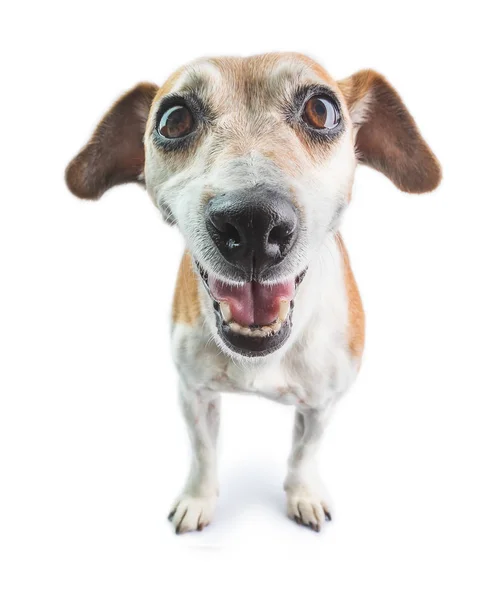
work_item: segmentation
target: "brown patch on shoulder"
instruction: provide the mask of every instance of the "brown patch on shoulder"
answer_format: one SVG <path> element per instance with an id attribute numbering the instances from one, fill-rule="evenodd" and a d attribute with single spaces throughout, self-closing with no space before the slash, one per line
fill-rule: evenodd
<path id="1" fill-rule="evenodd" d="M 337 238 L 338 247 L 341 253 L 343 261 L 345 285 L 348 301 L 348 337 L 350 352 L 356 358 L 361 359 L 364 347 L 365 331 L 365 317 L 362 302 L 354 276 L 352 271 L 348 254 L 341 237 L 338 233 Z"/>
<path id="2" fill-rule="evenodd" d="M 176 286 L 173 301 L 173 306 L 172 317 L 174 322 L 192 325 L 196 322 L 200 314 L 200 305 L 198 285 L 198 279 L 193 269 L 191 258 L 188 252 L 184 252 L 177 275 Z"/>

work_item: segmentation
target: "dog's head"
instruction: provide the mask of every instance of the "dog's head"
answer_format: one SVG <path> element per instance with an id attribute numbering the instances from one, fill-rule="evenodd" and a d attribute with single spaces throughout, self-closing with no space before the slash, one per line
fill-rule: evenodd
<path id="1" fill-rule="evenodd" d="M 247 58 L 200 59 L 176 71 L 160 89 L 151 84 L 140 84 L 122 97 L 103 118 L 88 144 L 67 168 L 67 185 L 78 197 L 95 199 L 114 184 L 143 180 L 150 195 L 169 223 L 178 225 L 210 295 L 218 342 L 233 352 L 247 356 L 261 356 L 280 348 L 290 335 L 295 292 L 309 264 L 323 246 L 328 235 L 337 229 L 343 211 L 349 202 L 356 163 L 364 163 L 384 173 L 403 191 L 418 193 L 434 190 L 441 178 L 439 165 L 394 88 L 380 75 L 372 71 L 363 71 L 336 83 L 321 66 L 305 56 L 293 54 L 273 54 Z"/>

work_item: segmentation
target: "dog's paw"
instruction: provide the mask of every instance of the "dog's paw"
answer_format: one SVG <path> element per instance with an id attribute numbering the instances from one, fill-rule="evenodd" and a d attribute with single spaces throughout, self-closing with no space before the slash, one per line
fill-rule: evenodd
<path id="1" fill-rule="evenodd" d="M 294 492 L 287 491 L 287 508 L 288 516 L 298 524 L 307 526 L 317 532 L 319 532 L 324 523 L 331 520 L 331 514 L 327 502 L 318 494 L 313 493 L 305 488 L 301 488 Z"/>
<path id="2" fill-rule="evenodd" d="M 176 534 L 185 533 L 191 531 L 200 531 L 210 523 L 213 517 L 214 512 L 217 499 L 217 495 L 199 497 L 183 494 L 178 499 L 173 506 L 168 518 L 172 523 L 175 529 Z"/>

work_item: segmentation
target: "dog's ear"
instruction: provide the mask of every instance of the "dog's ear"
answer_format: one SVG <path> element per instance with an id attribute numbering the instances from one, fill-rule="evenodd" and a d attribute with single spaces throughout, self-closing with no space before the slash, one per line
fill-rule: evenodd
<path id="1" fill-rule="evenodd" d="M 363 70 L 338 83 L 344 95 L 356 130 L 356 142 L 357 157 L 359 161 L 385 174 L 400 190 L 413 193 L 429 192 L 437 187 L 441 179 L 441 169 L 437 159 L 421 135 L 413 119 L 396 91 L 382 75 L 370 70 Z"/>
<path id="2" fill-rule="evenodd" d="M 110 109 L 100 122 L 88 143 L 68 165 L 65 175 L 67 184 L 72 193 L 81 198 L 90 199 L 98 199 L 106 190 L 115 185 L 139 180 L 143 172 L 145 160 L 143 138 L 150 108 L 158 87 L 149 83 L 140 83 L 121 97 Z"/>

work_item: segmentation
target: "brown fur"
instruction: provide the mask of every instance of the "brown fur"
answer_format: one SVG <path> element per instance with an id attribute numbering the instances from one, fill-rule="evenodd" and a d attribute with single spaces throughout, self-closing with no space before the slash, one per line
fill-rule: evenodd
<path id="1" fill-rule="evenodd" d="M 333 89 L 342 103 L 346 103 L 355 125 L 358 160 L 384 173 L 402 190 L 419 193 L 434 190 L 442 177 L 438 161 L 421 136 L 414 121 L 397 93 L 383 76 L 373 71 L 361 71 L 337 84 L 320 65 L 306 56 L 294 53 L 281 53 L 253 57 L 246 59 L 233 58 L 209 59 L 221 72 L 226 86 L 216 86 L 210 93 L 218 106 L 230 105 L 234 92 L 239 93 L 244 109 L 231 114 L 227 123 L 218 125 L 210 153 L 223 152 L 227 159 L 242 155 L 255 148 L 282 169 L 292 174 L 308 165 L 328 156 L 331 149 L 318 149 L 297 131 L 279 127 L 279 122 L 265 113 L 265 105 L 269 101 L 273 90 L 264 83 L 265 76 L 285 59 L 301 63 L 301 70 L 295 70 L 303 82 L 315 76 Z M 157 92 L 157 85 L 141 83 L 119 99 L 103 118 L 89 142 L 69 165 L 66 172 L 67 185 L 78 197 L 95 199 L 113 185 L 136 180 L 142 174 L 145 160 L 143 138 L 148 113 L 173 87 L 188 66 L 175 72 Z M 200 316 L 199 281 L 193 269 L 190 255 L 185 251 L 179 270 L 173 304 L 173 319 L 175 323 L 195 324 Z M 338 244 L 343 260 L 345 283 L 349 306 L 349 348 L 354 357 L 361 358 L 364 344 L 364 312 L 345 246 L 338 234 Z M 169 173 L 183 169 L 187 156 L 179 152 L 167 157 Z M 216 190 L 204 190 L 203 201 L 207 201 Z M 149 119 L 148 134 L 153 126 L 153 119 Z M 344 119 L 349 120 L 348 112 L 344 110 Z"/>
<path id="2" fill-rule="evenodd" d="M 272 117 L 267 107 L 273 105 L 273 93 L 276 88 L 270 77 L 276 68 L 286 60 L 295 63 L 296 72 L 302 82 L 315 82 L 316 77 L 331 86 L 341 99 L 340 89 L 323 68 L 309 58 L 293 53 L 274 53 L 246 58 L 228 57 L 203 59 L 207 63 L 213 65 L 219 70 L 223 84 L 219 85 L 201 77 L 193 66 L 187 66 L 174 74 L 158 92 L 152 110 L 152 114 L 162 98 L 167 95 L 178 81 L 179 75 L 185 75 L 184 88 L 197 87 L 209 101 L 217 118 L 215 131 L 211 133 L 208 128 L 196 139 L 195 144 L 189 144 L 185 152 L 178 151 L 162 156 L 169 172 L 173 174 L 183 170 L 189 159 L 194 159 L 195 149 L 206 140 L 209 147 L 205 167 L 209 169 L 221 153 L 226 161 L 243 156 L 254 150 L 267 157 L 278 167 L 293 176 L 299 177 L 308 161 L 321 162 L 329 159 L 333 147 L 313 143 L 299 128 L 280 127 L 280 119 Z M 239 106 L 237 111 L 230 111 L 233 96 L 237 98 Z M 150 120 L 148 134 L 152 125 Z M 201 74 L 201 66 L 197 69 Z M 224 119 L 224 112 L 228 113 Z"/>
<path id="3" fill-rule="evenodd" d="M 198 278 L 193 269 L 191 258 L 188 252 L 184 252 L 177 276 L 175 292 L 173 300 L 173 306 L 172 317 L 174 323 L 180 323 L 190 325 L 194 325 L 200 315 L 199 284 Z"/>
<path id="4" fill-rule="evenodd" d="M 184 66 L 178 69 L 171 75 L 168 78 L 158 91 L 156 97 L 154 104 L 159 101 L 162 97 L 168 94 L 172 89 L 174 85 L 184 71 Z"/>
<path id="5" fill-rule="evenodd" d="M 100 122 L 88 143 L 69 164 L 66 170 L 66 182 L 72 193 L 81 198 L 88 199 L 97 199 L 108 189 L 114 185 L 136 181 L 143 172 L 145 160 L 143 137 L 149 110 L 158 88 L 154 84 L 141 83 L 125 94 L 113 105 Z"/>
<path id="6" fill-rule="evenodd" d="M 383 173 L 402 191 L 413 193 L 422 193 L 431 191 L 437 187 L 441 179 L 441 169 L 438 161 L 422 137 L 413 119 L 396 91 L 382 75 L 370 70 L 363 70 L 340 82 L 340 87 L 345 97 L 352 116 L 354 111 L 360 112 L 360 102 L 364 103 L 365 118 L 360 118 L 363 123 L 359 125 L 356 141 L 358 160 L 363 163 Z"/>
<path id="7" fill-rule="evenodd" d="M 338 247 L 341 253 L 343 262 L 345 286 L 348 299 L 348 337 L 350 352 L 356 358 L 361 359 L 364 347 L 365 333 L 365 316 L 361 299 L 355 279 L 352 271 L 348 254 L 340 233 L 337 236 Z"/>

